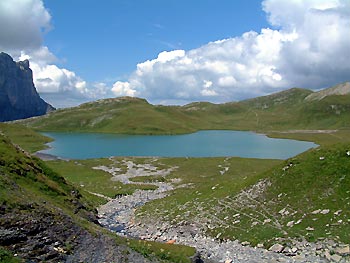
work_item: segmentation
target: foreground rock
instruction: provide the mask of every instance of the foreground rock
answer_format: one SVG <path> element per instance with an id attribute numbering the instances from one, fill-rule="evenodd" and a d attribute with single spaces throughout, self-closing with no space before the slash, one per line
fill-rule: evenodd
<path id="1" fill-rule="evenodd" d="M 51 212 L 36 204 L 28 204 L 28 206 L 18 209 L 2 206 L 0 225 L 0 246 L 3 246 L 12 251 L 17 257 L 29 260 L 28 262 L 151 262 L 141 255 L 122 245 L 116 245 L 115 240 L 97 231 L 94 235 L 85 229 L 76 224 L 71 218 L 60 211 Z"/>

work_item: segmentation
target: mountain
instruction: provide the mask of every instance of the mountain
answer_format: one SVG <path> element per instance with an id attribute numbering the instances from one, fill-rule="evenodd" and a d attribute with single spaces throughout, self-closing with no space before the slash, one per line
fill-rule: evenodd
<path id="1" fill-rule="evenodd" d="M 196 102 L 181 106 L 172 106 L 152 105 L 143 99 L 127 97 L 101 100 L 80 105 L 80 106 L 56 111 L 48 115 L 23 121 L 25 125 L 41 131 L 68 131 L 118 133 L 131 134 L 170 134 L 189 133 L 206 129 L 222 129 L 266 131 L 296 129 L 350 129 L 350 94 L 345 93 L 349 84 L 345 83 L 319 92 L 298 88 L 294 88 L 273 94 L 243 101 L 220 104 L 214 104 L 207 102 Z"/>
<path id="2" fill-rule="evenodd" d="M 29 61 L 27 60 L 16 62 L 7 54 L 2 52 L 0 54 L 0 121 L 8 121 L 27 118 L 35 116 L 43 115 L 54 110 L 52 106 L 40 98 L 33 83 L 33 77 L 32 72 L 29 66 Z"/>

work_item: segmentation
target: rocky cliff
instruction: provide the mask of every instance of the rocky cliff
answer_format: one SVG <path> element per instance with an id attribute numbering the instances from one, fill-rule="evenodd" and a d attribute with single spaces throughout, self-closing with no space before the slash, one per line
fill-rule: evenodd
<path id="1" fill-rule="evenodd" d="M 52 106 L 41 99 L 34 85 L 32 72 L 29 66 L 29 61 L 27 60 L 16 62 L 6 53 L 1 52 L 0 55 L 0 121 L 9 121 L 19 119 L 30 118 L 28 117 L 43 115 L 55 109 Z"/>

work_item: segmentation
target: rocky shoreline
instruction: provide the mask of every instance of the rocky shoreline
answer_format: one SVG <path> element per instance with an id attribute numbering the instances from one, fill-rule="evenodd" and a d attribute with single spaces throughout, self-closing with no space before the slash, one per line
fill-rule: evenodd
<path id="1" fill-rule="evenodd" d="M 292 242 L 290 246 L 284 246 L 279 244 L 277 239 L 275 244 L 267 250 L 259 243 L 257 247 L 253 247 L 247 242 L 240 242 L 237 240 L 223 240 L 206 236 L 203 230 L 199 224 L 192 222 L 182 221 L 176 224 L 171 224 L 160 219 L 150 217 L 148 222 L 146 219 L 139 223 L 135 218 L 135 210 L 149 201 L 165 197 L 174 187 L 171 183 L 158 182 L 153 184 L 158 186 L 158 190 L 138 190 L 133 194 L 119 197 L 110 201 L 98 209 L 99 220 L 100 224 L 122 236 L 131 237 L 147 240 L 188 245 L 196 248 L 204 262 L 233 262 L 237 263 L 246 262 L 306 262 L 349 262 L 349 246 L 337 244 L 331 240 L 325 240 L 314 243 L 310 243 L 305 241 L 298 241 Z M 136 176 L 165 175 L 169 174 L 175 167 L 165 170 L 160 170 L 149 164 L 142 165 L 127 161 L 127 173 L 120 173 L 119 168 L 101 166 L 95 168 L 111 173 L 113 180 L 118 180 L 124 183 L 133 183 L 129 179 Z"/>

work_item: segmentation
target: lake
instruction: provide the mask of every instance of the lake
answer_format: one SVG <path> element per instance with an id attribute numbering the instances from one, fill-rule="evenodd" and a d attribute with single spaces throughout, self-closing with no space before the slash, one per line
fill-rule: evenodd
<path id="1" fill-rule="evenodd" d="M 125 135 L 93 133 L 64 133 L 48 132 L 43 134 L 54 139 L 54 141 L 48 144 L 50 148 L 40 152 L 53 155 L 63 158 L 78 159 L 97 158 L 115 156 L 132 156 L 187 157 L 224 157 L 231 156 L 255 158 L 278 159 L 286 159 L 317 146 L 315 143 L 285 139 L 273 139 L 261 134 L 250 132 L 219 130 L 210 130 L 206 131 L 200 131 L 195 133 L 182 135 Z"/>

